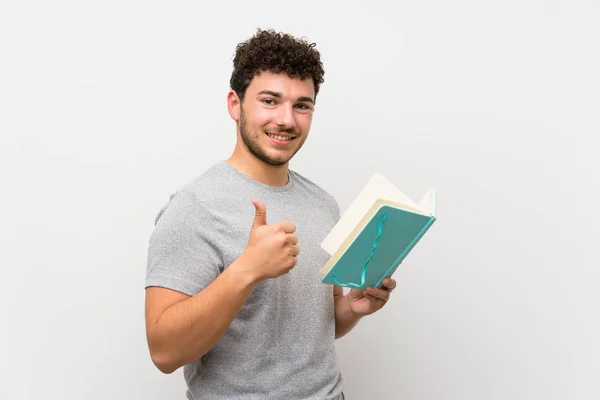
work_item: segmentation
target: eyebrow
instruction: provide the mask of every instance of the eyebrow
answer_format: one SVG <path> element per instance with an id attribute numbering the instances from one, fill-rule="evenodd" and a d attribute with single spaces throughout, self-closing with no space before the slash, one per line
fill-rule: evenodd
<path id="1" fill-rule="evenodd" d="M 258 95 L 265 94 L 270 95 L 277 98 L 281 98 L 283 94 L 269 90 L 263 90 L 259 92 L 258 91 Z M 311 97 L 307 96 L 301 96 L 297 98 L 297 101 L 314 103 L 313 99 Z"/>

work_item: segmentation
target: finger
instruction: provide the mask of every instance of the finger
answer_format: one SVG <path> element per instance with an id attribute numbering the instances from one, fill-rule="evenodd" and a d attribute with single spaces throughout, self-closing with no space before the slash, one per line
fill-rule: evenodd
<path id="1" fill-rule="evenodd" d="M 371 287 L 367 287 L 367 293 L 372 296 L 382 300 L 385 301 L 389 300 L 390 294 L 388 290 L 375 288 Z"/>
<path id="2" fill-rule="evenodd" d="M 294 234 L 288 233 L 287 236 L 288 243 L 293 244 L 291 245 L 296 245 L 298 242 L 298 237 Z"/>
<path id="3" fill-rule="evenodd" d="M 296 227 L 294 223 L 286 221 L 276 224 L 286 233 L 294 233 L 296 229 Z"/>
<path id="4" fill-rule="evenodd" d="M 366 292 L 363 290 L 355 288 L 351 288 L 348 293 L 349 297 L 353 299 L 359 299 L 366 296 Z"/>
<path id="5" fill-rule="evenodd" d="M 254 204 L 255 208 L 255 215 L 254 220 L 252 226 L 252 228 L 256 228 L 256 227 L 265 225 L 267 224 L 266 215 L 266 206 L 260 201 L 256 199 L 252 199 L 252 203 Z"/>
<path id="6" fill-rule="evenodd" d="M 295 257 L 299 254 L 300 250 L 300 247 L 297 245 L 292 245 L 291 248 L 291 254 Z"/>
<path id="7" fill-rule="evenodd" d="M 379 298 L 368 293 L 365 296 L 365 298 L 369 300 L 369 302 L 377 308 L 379 308 L 383 306 L 386 302 L 386 301 Z"/>
<path id="8" fill-rule="evenodd" d="M 394 290 L 396 288 L 396 284 L 397 284 L 395 280 L 390 278 L 387 278 L 383 280 L 383 284 L 390 292 Z"/>

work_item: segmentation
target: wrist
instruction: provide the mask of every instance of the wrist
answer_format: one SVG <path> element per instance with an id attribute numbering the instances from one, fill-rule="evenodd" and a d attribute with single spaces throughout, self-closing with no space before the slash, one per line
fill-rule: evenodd
<path id="1" fill-rule="evenodd" d="M 257 270 L 251 265 L 253 265 L 246 253 L 244 253 L 230 265 L 229 269 L 244 286 L 254 287 L 262 280 L 259 275 L 255 271 Z"/>
<path id="2" fill-rule="evenodd" d="M 362 317 L 362 316 L 354 311 L 351 305 L 351 299 L 349 294 L 339 297 L 335 305 L 336 327 L 336 333 L 335 335 L 336 339 L 341 338 L 354 328 L 358 324 Z"/>

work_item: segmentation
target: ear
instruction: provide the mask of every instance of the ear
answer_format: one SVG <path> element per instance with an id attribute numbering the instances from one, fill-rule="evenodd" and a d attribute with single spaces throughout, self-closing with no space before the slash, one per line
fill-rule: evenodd
<path id="1" fill-rule="evenodd" d="M 227 105 L 229 114 L 234 121 L 239 121 L 241 112 L 241 102 L 238 95 L 234 90 L 229 90 L 227 97 Z"/>

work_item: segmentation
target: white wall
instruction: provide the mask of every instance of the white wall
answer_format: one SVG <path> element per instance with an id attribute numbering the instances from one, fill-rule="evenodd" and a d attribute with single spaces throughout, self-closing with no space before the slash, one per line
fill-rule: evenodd
<path id="1" fill-rule="evenodd" d="M 234 143 L 234 125 L 226 113 L 225 100 L 234 46 L 261 26 L 282 29 L 317 42 L 327 71 L 309 141 L 291 165 L 335 194 L 343 210 L 375 170 L 383 173 L 409 195 L 418 199 L 429 186 L 436 186 L 440 193 L 438 222 L 395 275 L 399 285 L 386 309 L 368 318 L 337 344 L 349 399 L 594 399 L 600 397 L 598 225 L 598 160 L 600 93 L 600 5 L 594 1 L 548 1 L 324 2 L 214 2 L 212 11 L 200 2 L 64 1 L 1 2 L 0 9 L 0 180 L 1 184 L 0 399 L 146 399 L 185 398 L 181 371 L 165 377 L 152 366 L 146 348 L 143 314 L 145 254 L 155 215 L 170 193 L 213 163 L 228 156 Z"/>

